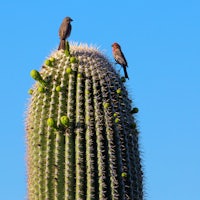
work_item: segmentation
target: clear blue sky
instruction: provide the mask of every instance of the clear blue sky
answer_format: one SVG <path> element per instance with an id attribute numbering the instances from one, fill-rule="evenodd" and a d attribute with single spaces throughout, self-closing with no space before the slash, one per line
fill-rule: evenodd
<path id="1" fill-rule="evenodd" d="M 136 1 L 132 0 L 116 1 L 103 0 L 99 1 L 89 0 L 82 1 L 40 0 L 31 1 L 19 0 L 0 0 L 0 78 L 1 91 L 0 106 L 0 122 L 1 126 L 0 133 L 0 200 L 21 200 L 26 198 L 25 135 L 24 126 L 26 105 L 29 97 L 27 93 L 33 82 L 29 75 L 30 69 L 39 69 L 45 59 L 58 44 L 58 29 L 63 17 L 70 16 L 74 19 L 72 32 L 70 40 L 98 45 L 111 58 L 111 44 L 116 41 L 121 45 L 129 64 L 128 71 L 130 78 L 127 87 L 136 105 L 140 110 L 137 116 L 141 134 L 140 139 L 145 177 L 145 187 L 146 199 L 151 200 L 200 200 L 200 81 L 200 0 L 170 0 L 166 1 L 154 0 L 144 0 Z"/>

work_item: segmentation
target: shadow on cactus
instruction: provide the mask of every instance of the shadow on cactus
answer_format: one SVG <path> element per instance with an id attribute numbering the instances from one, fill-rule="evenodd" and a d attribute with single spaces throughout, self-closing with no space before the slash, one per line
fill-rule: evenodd
<path id="1" fill-rule="evenodd" d="M 51 200 L 55 199 L 62 200 L 80 200 L 84 199 L 91 200 L 102 200 L 106 199 L 125 200 L 143 200 L 143 176 L 139 149 L 138 144 L 138 133 L 133 110 L 124 82 L 116 72 L 109 60 L 96 48 L 85 45 L 80 45 L 70 44 L 70 51 L 61 50 L 53 52 L 45 62 L 40 72 L 33 70 L 30 75 L 37 81 L 29 93 L 31 96 L 26 120 L 27 142 L 28 193 L 28 200 Z"/>

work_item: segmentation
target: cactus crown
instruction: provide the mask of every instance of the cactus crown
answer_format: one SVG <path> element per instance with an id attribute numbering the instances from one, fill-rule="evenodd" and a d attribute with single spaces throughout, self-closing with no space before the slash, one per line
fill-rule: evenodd
<path id="1" fill-rule="evenodd" d="M 31 72 L 31 76 L 37 81 L 33 87 L 29 92 L 32 96 L 30 100 L 26 121 L 27 139 L 28 185 L 28 198 L 31 200 L 36 199 L 45 200 L 60 199 L 71 200 L 114 199 L 123 200 L 127 199 L 142 200 L 143 196 L 142 182 L 143 176 L 140 161 L 140 157 L 138 145 L 138 133 L 134 117 L 132 111 L 131 101 L 124 85 L 124 79 L 121 79 L 109 61 L 98 49 L 84 45 L 66 45 L 68 49 L 53 52 L 50 56 L 44 63 L 40 72 L 35 70 Z"/>

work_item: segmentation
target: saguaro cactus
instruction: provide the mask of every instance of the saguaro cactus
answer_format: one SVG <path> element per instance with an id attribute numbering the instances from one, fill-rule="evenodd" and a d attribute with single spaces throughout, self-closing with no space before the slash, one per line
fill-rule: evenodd
<path id="1" fill-rule="evenodd" d="M 40 72 L 32 69 L 31 76 L 37 81 L 29 92 L 31 96 L 26 120 L 27 140 L 28 196 L 29 200 L 114 200 L 143 200 L 143 180 L 138 143 L 138 133 L 134 116 L 138 109 L 132 107 L 132 104 L 124 85 L 124 79 L 120 77 L 106 57 L 94 47 L 89 47 L 86 45 L 70 45 L 66 50 L 54 51 L 44 63 Z"/>

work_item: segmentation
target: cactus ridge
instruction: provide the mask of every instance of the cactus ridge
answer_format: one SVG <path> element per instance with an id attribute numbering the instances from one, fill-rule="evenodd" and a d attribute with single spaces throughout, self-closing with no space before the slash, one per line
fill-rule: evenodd
<path id="1" fill-rule="evenodd" d="M 97 199 L 104 200 L 143 200 L 143 178 L 139 147 L 138 144 L 138 132 L 132 110 L 131 101 L 129 97 L 123 81 L 110 62 L 97 48 L 84 45 L 71 44 L 65 51 L 61 50 L 53 52 L 45 62 L 41 70 L 37 74 L 36 82 L 31 90 L 31 97 L 27 114 L 26 124 L 27 136 L 28 194 L 28 199 L 53 200 L 51 199 L 64 200 L 93 200 Z M 43 90 L 37 89 L 42 86 Z"/>

